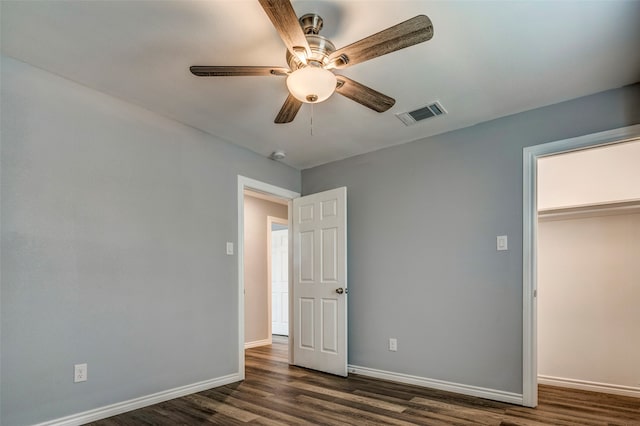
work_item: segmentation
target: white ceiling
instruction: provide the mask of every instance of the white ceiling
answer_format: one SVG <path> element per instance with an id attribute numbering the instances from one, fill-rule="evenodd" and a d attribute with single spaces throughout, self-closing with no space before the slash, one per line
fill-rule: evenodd
<path id="1" fill-rule="evenodd" d="M 320 32 L 339 48 L 419 14 L 429 15 L 435 27 L 433 40 L 342 70 L 342 74 L 396 99 L 395 107 L 381 115 L 337 94 L 319 105 L 304 105 L 293 123 L 275 125 L 273 121 L 287 94 L 284 77 L 195 77 L 188 71 L 189 65 L 250 65 L 285 66 L 285 47 L 257 0 L 159 1 L 1 1 L 1 45 L 2 53 L 158 113 L 267 156 L 278 148 L 287 152 L 285 163 L 300 169 L 457 129 L 495 118 L 640 81 L 640 1 L 355 1 L 341 0 L 292 2 L 298 15 L 315 12 L 324 18 L 324 29 Z M 420 107 L 438 99 L 449 113 L 406 128 L 394 115 Z"/>

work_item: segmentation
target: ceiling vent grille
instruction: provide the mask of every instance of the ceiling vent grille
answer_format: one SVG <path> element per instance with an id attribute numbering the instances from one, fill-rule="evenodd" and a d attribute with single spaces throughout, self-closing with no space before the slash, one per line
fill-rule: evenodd
<path id="1" fill-rule="evenodd" d="M 414 124 L 419 121 L 446 114 L 447 112 L 438 101 L 418 109 L 412 111 L 401 113 L 395 115 L 407 126 Z"/>

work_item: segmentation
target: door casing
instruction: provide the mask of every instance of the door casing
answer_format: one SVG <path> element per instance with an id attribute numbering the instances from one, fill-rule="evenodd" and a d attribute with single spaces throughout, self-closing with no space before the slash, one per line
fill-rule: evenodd
<path id="1" fill-rule="evenodd" d="M 537 285 L 537 180 L 536 166 L 538 158 L 593 147 L 617 143 L 640 136 L 640 124 L 616 129 L 524 148 L 523 153 L 523 293 L 523 384 L 522 405 L 529 407 L 536 407 L 538 403 L 537 374 L 537 301 L 536 297 Z"/>
<path id="2" fill-rule="evenodd" d="M 244 316 L 245 312 L 244 305 L 244 197 L 244 190 L 247 189 L 260 192 L 280 198 L 288 200 L 288 226 L 290 230 L 292 226 L 292 199 L 300 197 L 300 193 L 283 188 L 243 176 L 238 175 L 237 186 L 237 204 L 238 220 L 237 249 L 236 253 L 237 257 L 238 277 L 238 340 L 237 344 L 238 352 L 238 375 L 241 380 L 245 380 L 244 337 Z M 289 256 L 289 277 L 290 299 L 291 295 L 292 260 L 291 258 L 292 252 L 292 243 L 290 237 Z M 291 341 L 289 344 L 289 362 L 292 362 Z M 290 322 L 290 336 L 291 334 L 291 320 Z"/>

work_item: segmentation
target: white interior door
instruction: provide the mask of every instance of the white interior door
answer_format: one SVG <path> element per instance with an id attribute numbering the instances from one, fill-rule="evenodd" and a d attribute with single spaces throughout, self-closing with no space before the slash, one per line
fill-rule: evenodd
<path id="1" fill-rule="evenodd" d="M 288 229 L 271 230 L 271 250 L 272 310 L 272 334 L 281 335 L 289 335 L 288 315 L 289 311 L 288 274 Z"/>
<path id="2" fill-rule="evenodd" d="M 336 189 L 299 198 L 293 200 L 293 260 L 294 264 L 293 291 L 293 363 L 300 366 L 347 377 L 347 310 L 346 187 Z"/>

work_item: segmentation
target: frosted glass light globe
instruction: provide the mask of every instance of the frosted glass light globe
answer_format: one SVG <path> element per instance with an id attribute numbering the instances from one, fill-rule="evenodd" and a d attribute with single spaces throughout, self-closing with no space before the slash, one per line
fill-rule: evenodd
<path id="1" fill-rule="evenodd" d="M 302 102 L 309 103 L 316 103 L 324 101 L 332 95 L 336 88 L 337 81 L 336 77 L 332 72 L 320 67 L 310 66 L 299 69 L 293 72 L 287 77 L 286 83 L 290 92 L 294 97 Z"/>

